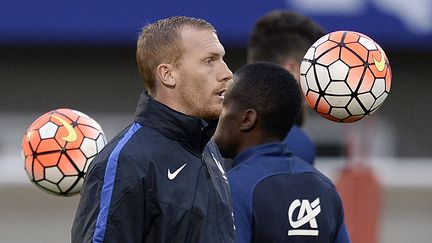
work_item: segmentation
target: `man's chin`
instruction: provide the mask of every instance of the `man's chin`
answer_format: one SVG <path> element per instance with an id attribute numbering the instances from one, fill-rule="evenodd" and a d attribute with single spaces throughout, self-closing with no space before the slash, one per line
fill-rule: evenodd
<path id="1" fill-rule="evenodd" d="M 230 153 L 222 149 L 221 149 L 218 147 L 220 151 L 221 156 L 226 159 L 233 159 L 235 156 L 234 157 L 233 153 Z"/>
<path id="2" fill-rule="evenodd" d="M 203 120 L 208 121 L 217 121 L 219 118 L 219 116 L 205 116 L 207 117 L 202 117 Z"/>
<path id="3" fill-rule="evenodd" d="M 219 119 L 220 114 L 221 116 L 222 109 L 215 109 L 211 110 L 207 110 L 207 112 L 203 113 L 201 117 L 202 118 L 205 120 L 215 120 Z"/>

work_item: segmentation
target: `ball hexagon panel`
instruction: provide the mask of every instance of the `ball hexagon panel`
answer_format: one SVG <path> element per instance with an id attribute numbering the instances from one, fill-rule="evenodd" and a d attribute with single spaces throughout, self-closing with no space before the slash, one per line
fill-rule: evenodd
<path id="1" fill-rule="evenodd" d="M 351 94 L 352 92 L 348 86 L 346 82 L 340 81 L 332 81 L 325 90 L 326 95 L 327 94 L 330 94 L 330 96 L 341 96 L 343 95 L 348 97 L 349 99 L 351 96 Z"/>
<path id="2" fill-rule="evenodd" d="M 350 114 L 354 116 L 360 116 L 365 113 L 363 109 L 357 100 L 358 99 L 352 99 L 350 103 L 347 106 L 347 108 Z"/>
<path id="3" fill-rule="evenodd" d="M 41 139 L 52 138 L 54 137 L 57 131 L 58 127 L 57 125 L 52 122 L 48 122 L 42 126 L 38 131 L 39 131 L 40 137 Z"/>
<path id="4" fill-rule="evenodd" d="M 331 109 L 330 114 L 332 116 L 341 120 L 348 118 L 350 115 L 346 109 L 347 108 L 343 108 L 335 107 Z"/>
<path id="5" fill-rule="evenodd" d="M 356 91 L 359 86 L 361 82 L 363 73 L 364 73 L 365 69 L 364 67 L 356 67 L 350 69 L 347 77 L 346 82 L 352 91 Z"/>
<path id="6" fill-rule="evenodd" d="M 95 139 L 101 134 L 100 130 L 96 130 L 94 127 L 86 126 L 88 125 L 83 125 L 79 124 L 77 128 L 82 132 L 83 136 L 88 138 Z"/>
<path id="7" fill-rule="evenodd" d="M 61 147 L 57 140 L 53 138 L 49 138 L 51 139 L 47 139 L 41 140 L 39 145 L 37 148 L 37 153 L 44 153 L 52 151 L 57 151 L 61 149 Z"/>
<path id="8" fill-rule="evenodd" d="M 331 107 L 329 103 L 328 103 L 326 99 L 322 98 L 319 98 L 318 100 L 318 104 L 316 110 L 320 113 L 325 114 L 329 114 L 330 110 L 331 112 Z"/>
<path id="9" fill-rule="evenodd" d="M 360 94 L 359 93 L 358 98 L 363 106 L 364 106 L 367 111 L 370 111 L 375 101 L 375 99 L 371 93 L 363 93 L 365 94 Z"/>
<path id="10" fill-rule="evenodd" d="M 318 82 L 319 87 L 309 87 L 313 90 L 317 92 L 318 92 L 321 90 L 325 90 L 329 84 L 331 80 L 328 68 L 320 65 L 316 65 L 315 68 L 315 77 L 314 75 L 315 82 L 312 82 L 316 84 Z M 321 77 L 317 81 L 316 76 L 317 76 Z"/>
<path id="11" fill-rule="evenodd" d="M 385 78 L 386 84 L 386 92 L 390 92 L 391 84 L 392 74 L 390 66 L 388 66 L 387 73 Z"/>
<path id="12" fill-rule="evenodd" d="M 38 147 L 41 140 L 39 133 L 37 130 L 32 130 L 28 132 L 27 132 L 25 137 L 26 141 L 28 141 L 33 151 L 35 151 Z"/>
<path id="13" fill-rule="evenodd" d="M 65 108 L 61 108 L 52 112 L 52 114 L 60 115 L 62 117 L 60 118 L 65 118 L 69 120 L 70 121 L 76 121 L 78 119 L 80 112 L 73 110 Z M 83 113 L 82 113 L 85 117 L 89 117 Z"/>
<path id="14" fill-rule="evenodd" d="M 358 34 L 359 33 L 353 32 L 345 32 L 345 37 L 344 35 L 343 43 L 349 44 L 348 43 L 358 42 L 358 41 L 360 37 Z"/>
<path id="15" fill-rule="evenodd" d="M 319 46 L 323 43 L 329 40 L 330 34 L 327 34 L 323 36 L 316 41 L 312 46 L 314 48 L 318 47 Z"/>
<path id="16" fill-rule="evenodd" d="M 316 92 L 320 91 L 319 90 L 315 77 L 315 70 L 311 68 L 306 75 L 305 79 L 308 81 L 306 81 L 308 89 L 312 90 Z M 325 77 L 322 78 L 325 79 Z"/>
<path id="17" fill-rule="evenodd" d="M 315 49 L 316 48 L 312 47 L 309 49 L 308 50 L 303 58 L 306 60 L 308 60 L 312 61 L 314 58 L 315 53 Z M 309 68 L 311 64 L 310 62 L 306 62 L 310 64 L 307 66 L 305 65 L 302 70 L 302 67 L 301 69 L 301 73 L 304 74 L 305 74 L 308 68 Z"/>
<path id="18" fill-rule="evenodd" d="M 306 96 L 306 100 L 308 103 L 310 107 L 316 107 L 317 105 L 317 103 L 319 99 L 319 94 L 315 92 L 311 91 L 309 92 L 308 92 Z"/>
<path id="19" fill-rule="evenodd" d="M 378 97 L 385 92 L 385 79 L 379 78 L 377 79 L 375 79 L 375 81 L 371 90 L 372 94 L 377 98 Z"/>
<path id="20" fill-rule="evenodd" d="M 58 194 L 62 193 L 58 186 L 55 184 L 51 182 L 46 180 L 41 180 L 43 181 L 38 181 L 37 184 L 38 185 L 43 189 L 48 190 L 49 192 L 60 193 Z"/>
<path id="21" fill-rule="evenodd" d="M 343 120 L 342 121 L 342 122 L 349 123 L 357 121 L 363 118 L 365 116 L 363 115 L 353 115 Z"/>
<path id="22" fill-rule="evenodd" d="M 84 168 L 84 171 L 87 171 L 89 166 L 95 157 L 92 157 L 88 159 L 86 164 Z"/>
<path id="23" fill-rule="evenodd" d="M 76 189 L 76 187 L 75 183 L 77 183 L 79 182 L 76 181 L 81 179 L 77 176 L 66 176 L 62 178 L 62 179 L 58 184 L 58 185 L 62 190 L 64 192 L 74 193 L 78 191 L 72 191 L 69 189 L 73 189 L 70 187 L 75 186 Z M 82 183 L 79 183 L 79 189 L 80 188 L 81 188 Z"/>
<path id="24" fill-rule="evenodd" d="M 338 60 L 329 66 L 330 78 L 333 80 L 345 80 L 348 75 L 349 67 L 349 66 L 340 60 Z"/>
<path id="25" fill-rule="evenodd" d="M 95 140 L 90 139 L 88 138 L 84 138 L 83 142 L 80 148 L 80 149 L 87 158 L 93 157 L 93 156 L 97 154 L 97 146 Z"/>
<path id="26" fill-rule="evenodd" d="M 42 116 L 35 120 L 30 126 L 32 129 L 33 130 L 37 130 L 39 129 L 50 120 L 50 116 L 47 116 L 46 114 Z"/>
<path id="27" fill-rule="evenodd" d="M 350 96 L 331 96 L 325 95 L 327 96 L 324 96 L 326 100 L 331 107 L 345 107 L 350 102 L 351 98 Z"/>
<path id="28" fill-rule="evenodd" d="M 77 117 L 82 118 L 80 117 L 87 118 L 91 118 L 86 114 L 76 110 L 72 110 L 73 113 L 76 114 Z M 73 119 L 76 120 L 78 119 Z"/>
<path id="29" fill-rule="evenodd" d="M 71 181 L 75 181 L 77 183 L 67 192 L 70 194 L 74 194 L 79 192 L 83 184 L 84 180 L 83 178 L 78 178 L 80 179 L 75 178 L 71 178 Z M 67 184 L 66 182 L 65 184 Z"/>
<path id="30" fill-rule="evenodd" d="M 33 156 L 26 156 L 25 159 L 25 165 L 24 167 L 26 172 L 28 176 L 32 181 L 33 177 Z"/>
<path id="31" fill-rule="evenodd" d="M 99 135 L 96 140 L 97 151 L 98 153 L 102 150 L 106 143 L 106 141 L 105 137 L 103 133 L 99 134 Z"/>
<path id="32" fill-rule="evenodd" d="M 306 81 L 306 78 L 303 76 L 301 76 L 300 79 L 300 86 L 302 90 L 302 92 L 305 96 L 306 95 L 309 89 L 308 84 Z"/>
<path id="33" fill-rule="evenodd" d="M 387 97 L 388 95 L 387 93 L 383 93 L 382 95 L 377 98 L 375 103 L 374 104 L 371 109 L 375 111 L 378 107 L 379 108 Z"/>
<path id="34" fill-rule="evenodd" d="M 341 53 L 341 60 L 350 67 L 354 67 L 362 65 L 364 65 L 364 60 L 360 59 L 354 52 L 346 48 L 342 48 Z"/>
<path id="35" fill-rule="evenodd" d="M 375 42 L 368 38 L 363 36 L 361 36 L 358 42 L 368 50 L 370 51 L 375 50 L 377 50 L 378 49 L 376 44 L 375 43 Z"/>
<path id="36" fill-rule="evenodd" d="M 43 180 L 45 175 L 44 172 L 44 168 L 40 162 L 37 158 L 34 158 L 33 162 L 33 166 L 32 177 L 34 181 L 38 181 Z"/>
<path id="37" fill-rule="evenodd" d="M 22 153 L 24 157 L 25 157 L 29 156 L 33 154 L 33 151 L 31 147 L 30 146 L 29 140 L 27 136 L 25 136 L 23 137 L 22 146 Z"/>
<path id="38" fill-rule="evenodd" d="M 330 65 L 338 60 L 339 60 L 340 50 L 340 48 L 338 47 L 331 49 L 324 49 L 327 50 L 327 51 L 321 55 L 317 55 L 320 53 L 318 51 L 320 47 L 323 47 L 327 45 L 327 43 L 326 43 L 317 48 L 317 49 L 315 57 L 316 57 L 316 62 L 321 65 L 325 66 L 329 66 Z M 337 46 L 337 44 L 334 45 Z"/>
<path id="39" fill-rule="evenodd" d="M 375 78 L 369 69 L 366 69 L 360 84 L 360 86 L 358 90 L 358 93 L 370 92 L 375 81 Z"/>
<path id="40" fill-rule="evenodd" d="M 74 175 L 78 175 L 79 171 L 83 171 L 85 164 L 87 160 L 82 153 L 77 150 L 70 150 L 66 152 L 68 154 L 62 154 L 59 161 L 58 166 L 58 167 L 62 172 L 63 174 L 67 176 Z M 73 162 L 72 163 L 70 159 L 68 158 L 71 158 Z M 71 153 L 74 156 L 70 156 Z M 76 167 L 78 167 L 78 171 L 77 169 Z"/>
<path id="41" fill-rule="evenodd" d="M 346 44 L 345 48 L 346 48 L 355 54 L 358 58 L 364 62 L 367 62 L 369 54 L 369 52 L 364 46 L 357 42 L 358 43 L 352 43 Z"/>
<path id="42" fill-rule="evenodd" d="M 329 40 L 334 41 L 332 42 L 338 43 L 342 42 L 342 38 L 343 38 L 345 34 L 344 31 L 338 31 L 330 33 L 330 35 Z"/>
<path id="43" fill-rule="evenodd" d="M 60 152 L 50 152 L 52 153 L 40 154 L 39 154 L 36 156 L 39 161 L 40 161 L 41 165 L 45 167 L 54 166 L 58 164 L 60 157 Z"/>
<path id="44" fill-rule="evenodd" d="M 99 124 L 92 119 L 88 117 L 79 117 L 78 121 L 76 122 L 79 124 L 86 125 L 95 129 L 99 131 L 103 130 L 102 129 Z"/>
<path id="45" fill-rule="evenodd" d="M 56 184 L 62 179 L 64 175 L 63 174 L 60 170 L 59 168 L 54 166 L 55 167 L 51 167 L 45 168 L 45 180 L 49 180 L 48 181 Z"/>

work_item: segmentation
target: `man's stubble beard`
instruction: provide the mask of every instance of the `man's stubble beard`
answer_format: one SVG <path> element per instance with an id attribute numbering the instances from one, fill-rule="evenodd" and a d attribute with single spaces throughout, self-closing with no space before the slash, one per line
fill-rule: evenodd
<path id="1" fill-rule="evenodd" d="M 221 109 L 215 110 L 213 105 L 208 100 L 204 100 L 208 102 L 202 102 L 202 99 L 197 98 L 189 93 L 184 89 L 180 89 L 180 95 L 181 99 L 180 103 L 182 107 L 185 107 L 189 114 L 185 114 L 190 116 L 195 117 L 201 118 L 205 120 L 214 120 L 218 119 L 221 113 L 222 109 L 222 104 L 220 108 Z"/>

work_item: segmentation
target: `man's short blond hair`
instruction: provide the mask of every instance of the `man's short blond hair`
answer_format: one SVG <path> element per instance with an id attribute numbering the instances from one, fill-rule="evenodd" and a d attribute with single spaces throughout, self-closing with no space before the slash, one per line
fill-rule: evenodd
<path id="1" fill-rule="evenodd" d="M 184 50 L 181 40 L 181 30 L 186 27 L 208 30 L 216 33 L 215 28 L 209 23 L 206 20 L 182 16 L 177 16 L 159 20 L 143 27 L 142 31 L 139 36 L 137 43 L 136 57 L 138 68 L 145 85 L 145 89 L 149 92 L 153 91 L 155 87 L 155 72 L 158 65 L 162 63 L 176 64 L 182 55 Z"/>

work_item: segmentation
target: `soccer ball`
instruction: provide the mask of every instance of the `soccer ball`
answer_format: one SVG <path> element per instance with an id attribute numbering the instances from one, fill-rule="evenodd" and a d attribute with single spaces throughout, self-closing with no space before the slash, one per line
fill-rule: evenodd
<path id="1" fill-rule="evenodd" d="M 25 158 L 24 167 L 30 180 L 38 187 L 46 191 L 57 195 L 68 196 L 79 192 L 81 188 L 88 166 L 98 152 L 100 152 L 106 143 L 105 136 L 99 124 L 94 120 L 85 114 L 75 110 L 62 108 L 48 112 L 36 119 L 30 126 L 25 133 L 22 144 L 22 151 Z"/>
<path id="2" fill-rule="evenodd" d="M 392 76 L 389 62 L 386 55 L 380 46 L 367 36 L 358 32 L 348 31 L 337 31 L 328 34 L 322 37 L 311 46 L 303 58 L 300 69 L 301 73 L 300 84 L 308 105 L 322 116 L 332 121 L 348 123 L 357 121 L 366 116 L 370 115 L 380 107 L 388 95 L 390 90 Z"/>

